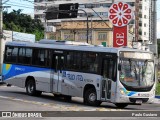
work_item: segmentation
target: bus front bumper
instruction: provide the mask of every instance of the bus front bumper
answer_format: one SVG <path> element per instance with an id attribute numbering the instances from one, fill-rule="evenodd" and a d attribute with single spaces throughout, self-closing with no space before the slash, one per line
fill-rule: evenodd
<path id="1" fill-rule="evenodd" d="M 144 98 L 140 97 L 132 97 L 124 96 L 126 97 L 121 97 L 118 99 L 116 99 L 115 103 L 123 103 L 134 104 L 137 105 L 135 104 L 149 103 L 154 103 L 154 99 L 156 98 L 152 97 L 148 97 Z"/>

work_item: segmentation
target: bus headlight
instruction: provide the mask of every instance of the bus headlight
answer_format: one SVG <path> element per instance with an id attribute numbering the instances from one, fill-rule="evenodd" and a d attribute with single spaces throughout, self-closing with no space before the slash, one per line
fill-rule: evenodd
<path id="1" fill-rule="evenodd" d="M 125 93 L 123 89 L 121 87 L 120 89 L 120 93 L 123 95 L 125 95 Z"/>

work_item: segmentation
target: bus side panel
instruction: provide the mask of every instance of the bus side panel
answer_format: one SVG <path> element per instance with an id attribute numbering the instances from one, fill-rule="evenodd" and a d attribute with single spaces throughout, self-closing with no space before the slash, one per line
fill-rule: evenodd
<path id="1" fill-rule="evenodd" d="M 51 92 L 50 85 L 50 71 L 38 71 L 33 73 L 34 75 L 34 76 L 36 83 L 36 90 L 48 92 Z"/>
<path id="2" fill-rule="evenodd" d="M 20 79 L 19 81 L 19 77 L 17 80 L 17 76 L 16 72 L 17 74 L 15 67 L 15 65 L 9 64 L 3 64 L 3 69 L 2 73 L 3 79 L 4 82 L 10 84 L 20 87 L 24 86 L 22 85 L 22 81 Z"/>
<path id="3" fill-rule="evenodd" d="M 28 76 L 32 76 L 35 79 L 36 83 L 36 89 L 42 91 L 50 92 L 50 69 L 45 68 L 41 68 L 35 67 L 25 66 L 9 64 L 4 64 L 3 67 L 3 71 L 4 81 L 7 83 L 12 84 L 19 87 L 25 87 L 25 83 Z"/>
<path id="4" fill-rule="evenodd" d="M 85 85 L 89 84 L 94 85 L 97 92 L 100 91 L 100 84 L 101 76 L 99 75 L 88 73 L 73 72 L 71 71 L 63 71 L 63 74 L 64 82 L 69 88 L 69 95 L 73 96 L 82 97 L 83 97 L 83 92 Z M 100 99 L 100 94 L 97 94 L 98 99 Z M 98 83 L 98 87 L 97 85 Z"/>
<path id="5" fill-rule="evenodd" d="M 111 88 L 111 97 L 110 101 L 114 103 L 116 98 L 117 86 L 117 82 L 112 81 Z"/>

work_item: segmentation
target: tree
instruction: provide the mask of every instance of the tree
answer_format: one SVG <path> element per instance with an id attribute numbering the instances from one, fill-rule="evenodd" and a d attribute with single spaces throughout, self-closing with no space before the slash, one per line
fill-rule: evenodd
<path id="1" fill-rule="evenodd" d="M 158 51 L 158 56 L 160 53 L 160 39 L 157 39 Z"/>
<path id="2" fill-rule="evenodd" d="M 23 12 L 19 9 L 20 10 L 15 11 L 17 10 L 13 10 L 13 11 L 9 13 L 5 11 L 3 14 L 3 20 L 4 26 L 3 24 L 3 29 L 10 30 L 18 32 L 23 32 L 33 34 L 37 35 L 36 36 L 36 40 L 40 40 L 40 39 L 44 38 L 44 28 L 40 20 L 38 19 L 32 19 L 30 15 L 27 15 L 20 12 Z"/>

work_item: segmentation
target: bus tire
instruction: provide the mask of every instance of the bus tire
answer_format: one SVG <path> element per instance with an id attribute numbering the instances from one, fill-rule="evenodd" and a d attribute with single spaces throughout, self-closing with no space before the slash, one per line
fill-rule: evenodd
<path id="1" fill-rule="evenodd" d="M 27 94 L 33 96 L 37 95 L 37 96 L 41 95 L 42 92 L 40 91 L 36 91 L 36 88 L 35 81 L 31 79 L 29 81 L 28 79 L 26 86 L 26 90 Z"/>
<path id="2" fill-rule="evenodd" d="M 128 104 L 126 103 L 115 103 L 115 105 L 119 108 L 124 108 L 128 106 Z"/>
<path id="3" fill-rule="evenodd" d="M 97 94 L 95 89 L 93 88 L 91 88 L 85 91 L 84 100 L 85 104 L 92 106 L 98 106 L 102 103 L 101 102 L 97 100 Z"/>

